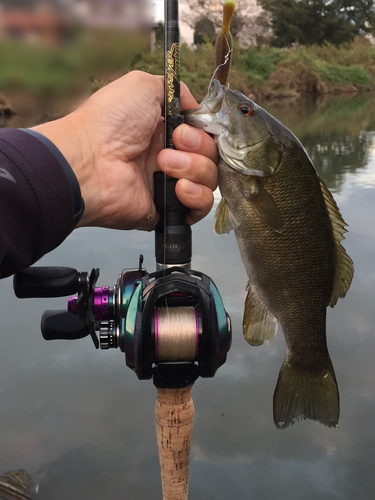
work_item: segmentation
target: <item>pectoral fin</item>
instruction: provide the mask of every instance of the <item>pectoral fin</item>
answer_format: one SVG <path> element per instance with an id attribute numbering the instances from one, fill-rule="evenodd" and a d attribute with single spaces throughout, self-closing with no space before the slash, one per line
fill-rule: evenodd
<path id="1" fill-rule="evenodd" d="M 232 214 L 227 203 L 224 198 L 222 198 L 216 210 L 215 214 L 214 225 L 213 229 L 215 234 L 225 234 L 223 233 L 229 234 L 230 230 L 238 228 L 238 224 Z"/>
<path id="2" fill-rule="evenodd" d="M 262 222 L 278 233 L 283 233 L 283 223 L 281 215 L 278 208 L 270 195 L 255 179 L 253 179 L 244 186 L 242 192 L 244 196 L 250 203 L 250 205 Z"/>
<path id="3" fill-rule="evenodd" d="M 248 292 L 246 297 L 243 321 L 243 332 L 245 340 L 251 345 L 261 345 L 266 341 L 271 342 L 275 334 L 277 327 L 277 320 L 270 312 L 257 293 L 255 288 L 248 284 L 247 287 Z"/>

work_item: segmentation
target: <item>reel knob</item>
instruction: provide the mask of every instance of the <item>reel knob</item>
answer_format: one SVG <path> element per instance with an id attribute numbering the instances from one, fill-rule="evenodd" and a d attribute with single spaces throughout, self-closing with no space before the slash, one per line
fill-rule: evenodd
<path id="1" fill-rule="evenodd" d="M 62 297 L 76 293 L 82 285 L 86 282 L 88 277 L 87 273 L 79 273 L 76 269 L 65 267 L 31 267 L 15 274 L 13 284 L 15 293 L 18 298 L 35 298 Z"/>
<path id="2" fill-rule="evenodd" d="M 114 321 L 102 321 L 100 327 L 100 334 L 99 338 L 100 342 L 100 348 L 104 350 L 110 349 L 112 348 L 116 348 L 115 333 L 115 325 Z"/>

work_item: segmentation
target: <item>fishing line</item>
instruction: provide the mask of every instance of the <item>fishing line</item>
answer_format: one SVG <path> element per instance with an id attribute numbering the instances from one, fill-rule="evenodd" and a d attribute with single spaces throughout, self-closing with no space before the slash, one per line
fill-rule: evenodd
<path id="1" fill-rule="evenodd" d="M 164 70 L 164 83 L 165 93 L 164 115 L 165 124 L 164 122 L 165 140 L 165 148 L 169 147 L 168 146 L 168 116 L 169 112 L 168 107 L 167 90 L 166 92 L 167 84 L 167 77 L 168 73 L 167 64 L 167 50 L 170 50 L 167 46 L 167 34 L 169 13 L 168 4 L 166 0 L 164 2 Z M 165 172 L 163 177 L 164 191 L 164 198 L 163 202 L 164 206 L 163 217 L 163 231 L 164 235 L 163 240 L 163 263 L 164 277 L 166 274 L 166 265 L 167 243 L 167 176 Z M 165 297 L 165 304 L 167 308 L 167 297 Z"/>
<path id="2" fill-rule="evenodd" d="M 225 66 L 228 62 L 230 55 L 233 51 L 233 48 L 231 48 L 227 37 L 228 36 L 224 35 L 228 50 L 228 51 L 225 56 L 224 61 L 223 63 L 219 64 L 215 70 L 209 83 L 208 90 L 208 96 L 210 92 L 210 89 L 212 85 L 217 73 L 220 68 Z"/>
<path id="3" fill-rule="evenodd" d="M 194 361 L 198 355 L 199 335 L 199 325 L 198 314 L 196 308 L 191 306 L 175 307 L 171 308 L 165 307 L 155 309 L 155 353 L 158 361 Z"/>
<path id="4" fill-rule="evenodd" d="M 167 176 L 165 172 L 164 175 L 164 180 L 163 178 L 164 186 L 164 197 L 163 204 L 164 202 L 163 223 L 164 228 L 163 251 L 163 261 L 164 275 L 165 277 L 166 271 L 166 263 L 167 241 L 167 214 L 166 216 L 167 208 Z"/>

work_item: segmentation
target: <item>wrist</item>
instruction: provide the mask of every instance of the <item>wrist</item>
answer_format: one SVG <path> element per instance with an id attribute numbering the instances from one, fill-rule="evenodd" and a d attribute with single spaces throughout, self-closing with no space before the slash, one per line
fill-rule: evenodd
<path id="1" fill-rule="evenodd" d="M 80 118 L 73 113 L 57 120 L 39 125 L 31 128 L 31 130 L 40 133 L 52 142 L 58 149 L 67 161 L 75 175 L 80 188 L 82 197 L 85 203 L 85 210 L 76 227 L 90 225 L 90 218 L 89 218 L 91 202 L 89 193 L 87 188 L 89 179 L 89 171 L 93 164 L 92 156 L 92 150 L 88 142 L 85 127 L 83 123 L 80 124 Z"/>

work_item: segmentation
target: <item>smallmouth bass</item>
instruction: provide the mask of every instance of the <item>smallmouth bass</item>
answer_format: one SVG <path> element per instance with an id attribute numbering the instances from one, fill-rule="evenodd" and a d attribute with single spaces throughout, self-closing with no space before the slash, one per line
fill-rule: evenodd
<path id="1" fill-rule="evenodd" d="M 314 419 L 330 427 L 337 427 L 339 416 L 339 392 L 326 341 L 326 309 L 328 305 L 334 306 L 340 297 L 344 297 L 352 281 L 353 263 L 341 245 L 346 225 L 332 196 L 325 184 L 318 176 L 312 163 L 301 143 L 285 126 L 238 91 L 233 91 L 213 79 L 208 93 L 198 109 L 185 111 L 185 122 L 215 135 L 220 158 L 218 166 L 219 184 L 222 198 L 215 215 L 214 231 L 219 234 L 234 230 L 243 262 L 249 277 L 243 322 L 244 337 L 252 345 L 259 345 L 272 340 L 278 320 L 282 326 L 287 346 L 286 358 L 281 368 L 274 395 L 274 420 L 277 428 L 284 428 L 301 419 Z"/>

